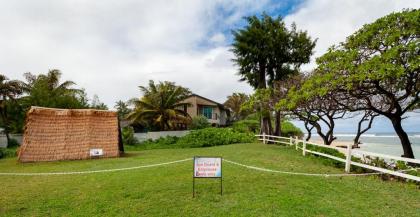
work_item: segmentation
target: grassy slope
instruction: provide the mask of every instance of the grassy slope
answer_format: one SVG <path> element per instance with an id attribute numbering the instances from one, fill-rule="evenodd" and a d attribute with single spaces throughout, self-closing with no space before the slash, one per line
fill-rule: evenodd
<path id="1" fill-rule="evenodd" d="M 223 164 L 224 183 L 224 196 L 218 195 L 219 185 L 218 180 L 197 180 L 198 198 L 192 199 L 192 161 L 167 166 L 99 174 L 34 177 L 19 177 L 1 176 L 0 199 L 0 216 L 15 216 L 19 215 L 42 216 L 162 216 L 340 216 L 417 216 L 420 212 L 420 192 L 414 185 L 394 182 L 384 182 L 374 177 L 347 177 L 341 178 L 309 177 L 275 174 L 251 170 L 226 163 Z M 303 157 L 292 148 L 259 144 L 238 144 L 234 145 L 195 149 L 153 150 L 130 153 L 128 157 L 115 159 L 57 162 L 30 164 L 18 164 L 14 158 L 0 160 L 0 172 L 20 172 L 75 171 L 125 167 L 183 159 L 197 155 L 220 155 L 227 159 L 247 164 L 280 170 L 323 173 L 342 173 L 342 170 L 327 166 L 317 159 L 310 157 Z"/>

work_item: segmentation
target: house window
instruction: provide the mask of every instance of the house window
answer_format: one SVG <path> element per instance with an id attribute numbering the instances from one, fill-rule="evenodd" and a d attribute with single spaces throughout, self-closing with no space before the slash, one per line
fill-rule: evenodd
<path id="1" fill-rule="evenodd" d="M 204 116 L 208 119 L 212 119 L 213 108 L 211 107 L 203 107 L 202 111 L 202 115 Z"/>

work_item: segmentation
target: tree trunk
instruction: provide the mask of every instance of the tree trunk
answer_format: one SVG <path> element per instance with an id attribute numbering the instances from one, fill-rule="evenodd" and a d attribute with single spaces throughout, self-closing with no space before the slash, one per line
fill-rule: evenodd
<path id="1" fill-rule="evenodd" d="M 401 142 L 403 149 L 404 155 L 403 153 L 402 157 L 410 158 L 413 158 L 414 160 L 414 156 L 413 152 L 409 138 L 407 134 L 402 127 L 401 123 L 402 119 L 400 116 L 390 118 L 393 125 L 394 129 L 398 136 Z"/>
<path id="2" fill-rule="evenodd" d="M 311 139 L 312 131 L 312 130 L 314 127 L 313 125 L 310 129 L 308 126 L 309 123 L 307 122 L 305 122 L 305 128 L 307 131 L 307 136 L 305 140 L 308 141 Z"/>
<path id="3" fill-rule="evenodd" d="M 274 135 L 277 136 L 281 136 L 281 115 L 280 111 L 276 111 L 275 114 L 275 128 Z"/>
<path id="4" fill-rule="evenodd" d="M 355 148 L 359 148 L 360 140 L 361 135 L 368 131 L 372 126 L 372 125 L 374 118 L 378 116 L 378 114 L 366 113 L 365 113 L 364 117 L 359 121 L 356 136 L 354 139 L 354 142 L 353 147 Z M 368 126 L 364 129 L 362 131 L 362 123 L 368 120 L 369 120 Z M 369 118 L 370 116 L 370 120 Z"/>
<path id="5" fill-rule="evenodd" d="M 272 135 L 272 129 L 270 117 L 262 117 L 261 124 L 261 128 L 260 132 L 263 133 L 265 133 L 267 135 Z"/>
<path id="6" fill-rule="evenodd" d="M 6 109 L 4 107 L 1 111 L 1 115 L 2 121 L 4 125 L 4 133 L 6 137 L 6 147 L 8 147 L 10 143 L 10 140 L 8 121 L 6 113 Z"/>

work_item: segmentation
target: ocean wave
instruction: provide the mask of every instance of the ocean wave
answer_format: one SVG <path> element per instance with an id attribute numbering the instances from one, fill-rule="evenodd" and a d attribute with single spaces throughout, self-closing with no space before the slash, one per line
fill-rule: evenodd
<path id="1" fill-rule="evenodd" d="M 362 134 L 361 137 L 364 138 L 362 137 L 368 138 L 366 137 L 373 138 L 398 138 L 398 135 L 376 134 Z M 342 137 L 355 137 L 356 135 L 357 134 L 345 133 L 338 133 L 333 135 L 339 138 Z M 417 134 L 413 135 L 408 135 L 408 137 L 413 138 L 420 138 L 420 134 Z M 317 137 L 319 137 L 320 136 L 316 134 L 312 134 L 312 136 Z M 306 133 L 305 136 L 307 135 Z"/>

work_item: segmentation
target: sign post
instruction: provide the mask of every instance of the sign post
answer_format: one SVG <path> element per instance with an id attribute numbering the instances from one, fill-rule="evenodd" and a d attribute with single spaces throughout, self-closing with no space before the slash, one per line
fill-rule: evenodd
<path id="1" fill-rule="evenodd" d="M 222 180 L 222 157 L 215 157 L 199 156 L 195 156 L 193 159 L 193 197 L 195 197 L 195 179 L 198 178 L 213 178 L 220 179 L 220 194 L 222 195 L 223 191 Z"/>

